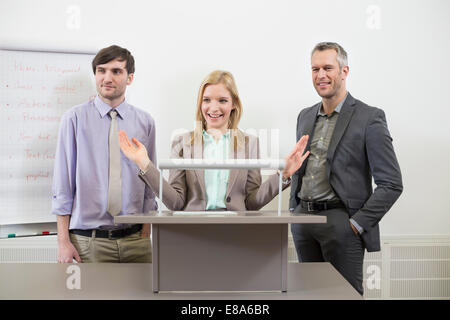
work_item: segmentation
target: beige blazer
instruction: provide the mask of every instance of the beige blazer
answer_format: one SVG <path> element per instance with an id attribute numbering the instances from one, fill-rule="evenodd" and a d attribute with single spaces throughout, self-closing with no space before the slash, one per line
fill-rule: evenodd
<path id="1" fill-rule="evenodd" d="M 278 193 L 279 174 L 272 174 L 262 185 L 260 169 L 244 170 L 231 169 L 230 171 L 225 201 L 227 210 L 232 211 L 258 210 L 271 201 Z M 163 202 L 169 210 L 178 211 L 182 210 L 189 211 L 206 211 L 206 197 L 204 173 L 204 169 L 188 170 L 170 170 L 169 181 L 163 180 Z M 246 134 L 239 130 L 234 130 L 231 136 L 230 149 L 230 158 L 239 159 L 259 159 L 259 143 L 257 137 Z M 203 157 L 203 139 L 196 139 L 194 144 L 191 143 L 192 132 L 175 137 L 172 145 L 171 158 L 197 159 Z M 144 175 L 139 177 L 159 196 L 159 171 L 151 162 Z M 289 186 L 285 185 L 283 189 Z"/>

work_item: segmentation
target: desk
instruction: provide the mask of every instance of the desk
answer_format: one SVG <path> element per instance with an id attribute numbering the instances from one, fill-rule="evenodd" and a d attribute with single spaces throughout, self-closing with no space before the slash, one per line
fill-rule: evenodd
<path id="1" fill-rule="evenodd" d="M 208 212 L 193 212 L 193 213 L 165 211 L 145 214 L 127 215 L 115 217 L 115 223 L 152 223 L 153 280 L 154 292 L 165 291 L 278 291 L 283 292 L 287 290 L 288 223 L 326 223 L 326 217 L 317 215 L 295 214 L 286 211 L 278 215 L 278 211 Z"/>
<path id="2" fill-rule="evenodd" d="M 114 300 L 122 299 L 143 300 L 284 300 L 323 299 L 327 300 L 340 299 L 358 300 L 362 298 L 340 274 L 328 263 L 288 263 L 288 275 L 287 292 L 275 292 L 247 293 L 231 292 L 211 293 L 207 292 L 195 293 L 152 293 L 152 264 L 116 264 L 112 263 L 60 264 L 0 264 L 0 299 L 24 299 L 63 300 L 68 299 L 79 300 L 103 299 Z M 66 283 L 69 277 L 74 276 L 68 268 L 74 266 L 79 267 L 81 289 L 68 289 Z"/>

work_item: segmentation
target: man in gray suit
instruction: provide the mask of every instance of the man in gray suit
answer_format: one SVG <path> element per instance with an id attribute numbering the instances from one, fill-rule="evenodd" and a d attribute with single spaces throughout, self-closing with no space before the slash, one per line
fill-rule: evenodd
<path id="1" fill-rule="evenodd" d="M 349 282 L 363 296 L 363 261 L 365 248 L 369 252 L 380 250 L 380 236 L 378 223 L 399 197 L 403 189 L 401 174 L 392 143 L 392 139 L 388 130 L 384 112 L 380 108 L 371 107 L 351 96 L 346 89 L 346 81 L 349 71 L 346 51 L 338 43 L 324 42 L 316 45 L 311 54 L 312 74 L 313 84 L 317 92 L 323 98 L 321 102 L 300 112 L 297 122 L 297 140 L 304 135 L 310 136 L 306 150 L 310 151 L 309 157 L 292 177 L 290 201 L 290 211 L 322 215 L 327 217 L 327 224 L 292 224 L 291 228 L 299 262 L 330 262 Z M 372 176 L 377 186 L 372 190 Z"/>

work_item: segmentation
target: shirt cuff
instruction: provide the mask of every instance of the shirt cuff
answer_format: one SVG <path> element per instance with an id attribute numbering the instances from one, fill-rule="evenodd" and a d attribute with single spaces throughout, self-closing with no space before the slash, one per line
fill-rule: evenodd
<path id="1" fill-rule="evenodd" d="M 365 231 L 364 230 L 354 219 L 350 218 L 350 221 L 353 226 L 358 230 L 359 234 L 361 234 Z"/>

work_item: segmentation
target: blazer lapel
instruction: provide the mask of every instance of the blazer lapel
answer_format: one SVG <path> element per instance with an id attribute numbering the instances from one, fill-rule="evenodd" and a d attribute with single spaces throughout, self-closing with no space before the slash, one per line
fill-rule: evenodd
<path id="1" fill-rule="evenodd" d="M 309 137 L 307 145 L 305 149 L 305 152 L 311 149 L 310 148 L 310 147 L 314 131 L 314 129 L 318 112 L 321 105 L 321 103 L 318 103 L 310 109 L 308 113 L 306 114 L 302 120 L 302 123 L 304 123 L 303 127 L 298 134 L 298 139 L 299 139 L 304 135 L 309 135 Z M 308 161 L 306 160 L 299 169 L 299 173 L 302 174 L 306 168 L 307 163 Z"/>
<path id="2" fill-rule="evenodd" d="M 191 148 L 193 148 L 193 152 L 190 153 L 192 159 L 203 159 L 203 138 L 200 134 L 200 136 L 196 136 L 194 139 L 194 146 L 190 145 Z M 204 175 L 204 169 L 194 169 L 194 171 L 197 177 L 201 190 L 202 194 L 205 195 L 205 200 L 206 198 L 205 180 Z M 195 136 L 195 132 L 194 130 L 194 134 Z"/>
<path id="3" fill-rule="evenodd" d="M 327 175 L 329 178 L 330 172 L 330 165 L 332 162 L 336 148 L 340 141 L 349 123 L 353 113 L 355 101 L 353 97 L 348 93 L 346 100 L 342 108 L 333 133 L 328 150 L 327 155 Z"/>
<path id="4" fill-rule="evenodd" d="M 305 149 L 305 151 L 309 150 L 312 139 L 313 134 L 317 116 L 321 103 L 318 103 L 317 105 L 312 108 L 311 109 L 308 114 L 306 114 L 303 121 L 301 122 L 305 123 L 305 124 L 302 131 L 299 136 L 299 140 L 303 135 L 309 135 L 310 139 L 309 138 L 308 143 Z"/>
<path id="5" fill-rule="evenodd" d="M 230 141 L 229 158 L 232 159 L 246 159 L 245 149 L 246 144 L 247 145 L 246 141 L 245 136 L 240 130 L 236 129 L 237 130 L 232 130 L 232 133 L 230 137 Z M 230 169 L 227 189 L 226 193 L 226 197 L 228 197 L 237 178 L 240 172 L 242 174 L 246 171 L 237 169 Z"/>

